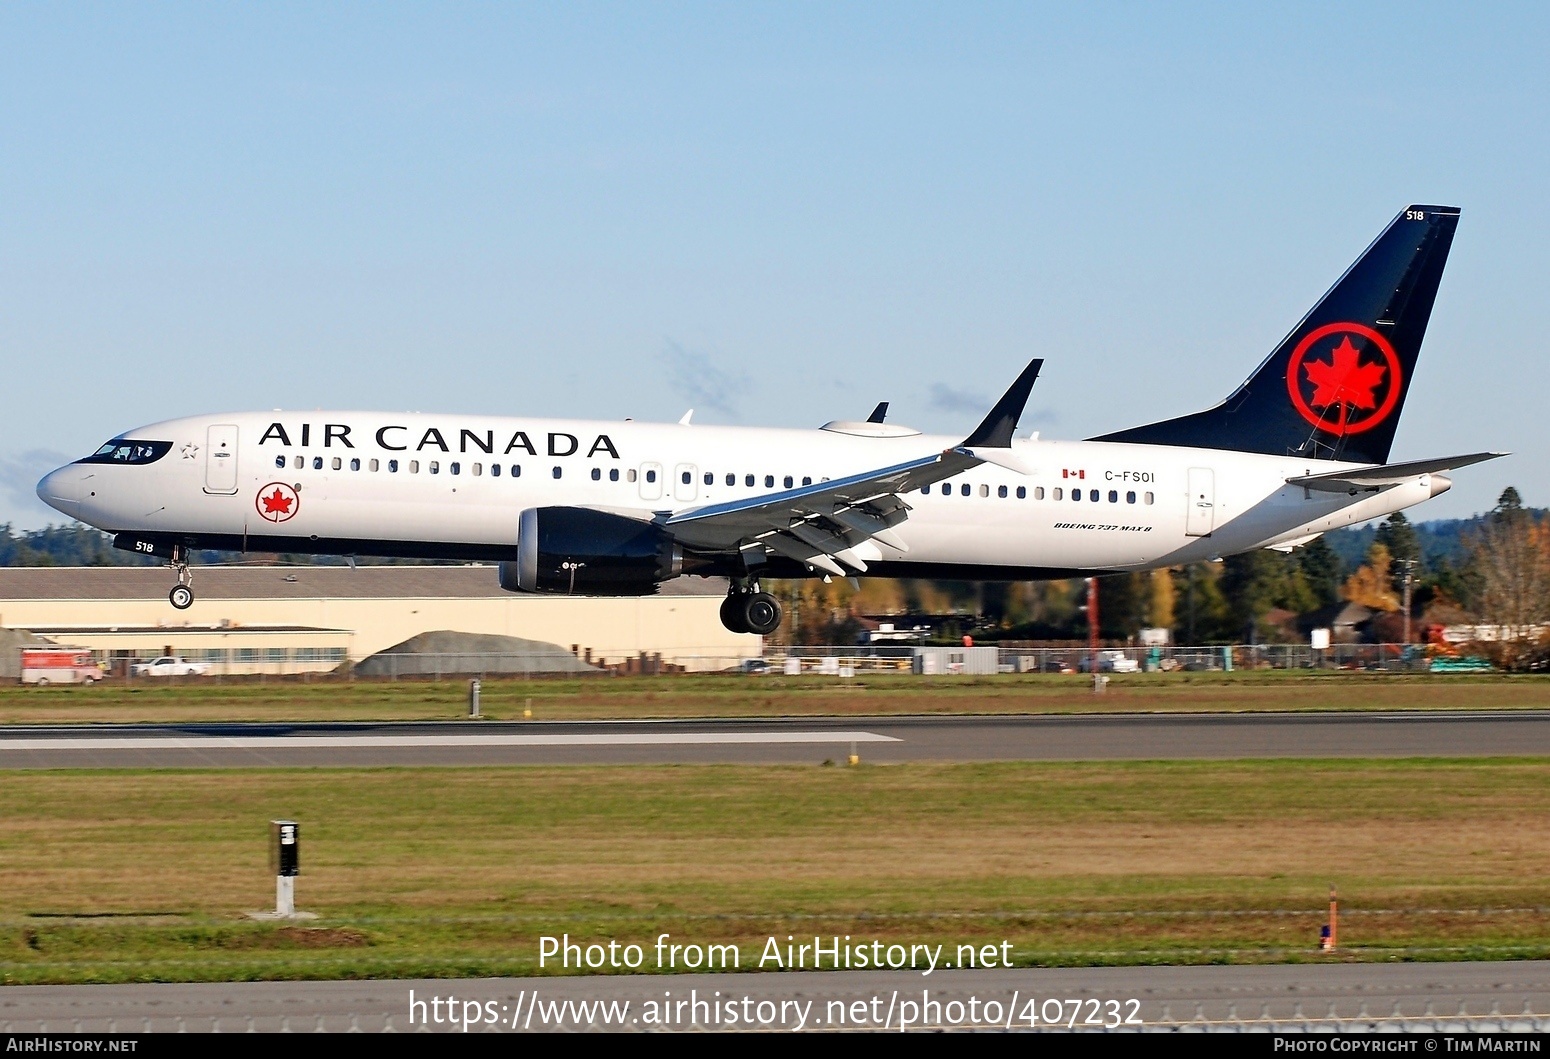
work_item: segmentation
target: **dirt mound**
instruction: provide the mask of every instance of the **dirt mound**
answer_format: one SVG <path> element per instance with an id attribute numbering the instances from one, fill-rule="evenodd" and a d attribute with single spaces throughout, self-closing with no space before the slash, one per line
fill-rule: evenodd
<path id="1" fill-rule="evenodd" d="M 355 668 L 356 675 L 373 677 L 520 674 L 598 674 L 599 670 L 586 664 L 557 644 L 514 637 L 446 631 L 434 631 L 421 634 L 363 660 Z"/>

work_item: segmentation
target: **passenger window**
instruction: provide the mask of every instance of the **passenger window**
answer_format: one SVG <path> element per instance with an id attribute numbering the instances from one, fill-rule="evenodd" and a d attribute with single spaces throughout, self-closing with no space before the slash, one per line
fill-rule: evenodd
<path id="1" fill-rule="evenodd" d="M 1100 499 L 1100 491 L 1095 489 L 1089 491 L 1089 500 L 1093 502 L 1098 502 Z"/>
<path id="2" fill-rule="evenodd" d="M 460 474 L 460 463 L 455 461 L 450 463 L 449 468 L 451 474 L 456 475 Z"/>
<path id="3" fill-rule="evenodd" d="M 380 461 L 374 457 L 373 459 L 369 460 L 369 470 L 374 473 L 379 471 L 380 467 Z"/>
<path id="4" fill-rule="evenodd" d="M 1144 504 L 1151 505 L 1154 501 L 1154 494 L 1149 491 L 1144 494 Z"/>
<path id="5" fill-rule="evenodd" d="M 496 477 L 500 476 L 501 470 L 501 465 L 497 464 L 492 464 L 491 469 L 491 476 Z"/>
<path id="6" fill-rule="evenodd" d="M 1136 504 L 1137 496 L 1134 491 L 1128 491 L 1126 494 L 1126 502 L 1129 504 Z"/>
<path id="7" fill-rule="evenodd" d="M 1072 489 L 1070 495 L 1072 500 L 1078 502 L 1082 500 L 1082 490 L 1078 489 Z"/>
<path id="8" fill-rule="evenodd" d="M 735 486 L 736 480 L 735 474 L 729 473 L 725 476 L 725 484 L 729 487 Z"/>
<path id="9" fill-rule="evenodd" d="M 475 476 L 482 476 L 482 463 L 476 462 L 471 467 L 471 473 Z"/>
<path id="10" fill-rule="evenodd" d="M 342 469 L 342 461 L 340 457 L 334 457 L 331 462 L 331 469 L 336 471 Z"/>
<path id="11" fill-rule="evenodd" d="M 745 477 L 745 487 L 753 487 L 755 484 L 755 476 L 751 474 L 747 474 Z"/>
<path id="12" fill-rule="evenodd" d="M 284 469 L 286 461 L 284 455 L 276 456 L 275 462 L 275 466 L 280 469 Z"/>
<path id="13" fill-rule="evenodd" d="M 557 480 L 562 477 L 562 466 L 557 465 L 552 468 L 552 477 Z"/>
<path id="14" fill-rule="evenodd" d="M 942 495 L 951 495 L 952 491 L 952 487 L 950 483 L 943 483 L 941 489 Z"/>
<path id="15" fill-rule="evenodd" d="M 656 471 L 654 469 L 646 471 L 646 481 L 649 483 L 654 483 L 657 479 Z"/>
<path id="16" fill-rule="evenodd" d="M 388 460 L 388 467 L 389 473 L 397 473 L 399 469 L 399 461 L 395 459 Z"/>
<path id="17" fill-rule="evenodd" d="M 765 488 L 773 488 L 775 483 L 774 475 L 765 475 Z"/>
<path id="18" fill-rule="evenodd" d="M 313 469 L 318 470 L 323 469 L 323 459 L 320 455 L 319 457 L 314 457 L 313 462 Z"/>
<path id="19" fill-rule="evenodd" d="M 705 472 L 703 480 L 705 485 L 709 486 L 714 484 L 714 474 L 711 472 Z"/>
<path id="20" fill-rule="evenodd" d="M 961 494 L 966 497 L 971 494 L 971 486 L 967 483 L 961 484 Z"/>
<path id="21" fill-rule="evenodd" d="M 793 477 L 788 475 L 784 477 L 783 484 L 786 489 L 794 488 L 794 481 Z"/>
<path id="22" fill-rule="evenodd" d="M 601 481 L 601 469 L 595 467 L 591 469 L 591 479 L 594 481 Z"/>
<path id="23" fill-rule="evenodd" d="M 618 468 L 611 468 L 609 471 L 609 480 L 612 482 L 618 482 L 620 477 Z"/>
<path id="24" fill-rule="evenodd" d="M 298 455 L 294 459 L 294 465 L 295 469 L 303 469 L 305 465 L 304 457 Z"/>
<path id="25" fill-rule="evenodd" d="M 521 476 L 521 466 L 515 464 L 511 466 L 510 472 L 510 476 L 514 478 Z"/>
<path id="26" fill-rule="evenodd" d="M 692 484 L 692 472 L 684 471 L 681 475 L 681 483 L 684 485 L 688 485 Z"/>
<path id="27" fill-rule="evenodd" d="M 627 471 L 626 479 L 630 483 L 634 483 L 637 481 L 638 471 L 632 468 Z"/>
<path id="28" fill-rule="evenodd" d="M 419 461 L 415 460 L 411 460 L 409 463 L 409 473 L 415 474 L 419 473 L 420 467 Z"/>
<path id="29" fill-rule="evenodd" d="M 439 461 L 433 461 L 428 462 L 428 471 L 432 474 L 439 474 L 440 467 L 439 466 Z"/>
<path id="30" fill-rule="evenodd" d="M 1016 490 L 1016 495 L 1018 499 L 1024 499 L 1027 495 L 1027 491 L 1026 487 L 1020 486 Z"/>
<path id="31" fill-rule="evenodd" d="M 810 476 L 803 476 L 802 483 L 803 487 L 812 485 L 812 480 Z"/>
<path id="32" fill-rule="evenodd" d="M 1004 485 L 998 487 L 997 495 L 1001 498 L 1006 498 L 1009 492 L 1008 487 Z"/>
<path id="33" fill-rule="evenodd" d="M 359 458 L 352 458 L 350 462 L 350 469 L 353 471 L 359 471 L 361 468 L 361 462 Z"/>
<path id="34" fill-rule="evenodd" d="M 1113 503 L 1118 503 L 1118 492 L 1115 490 L 1109 490 L 1108 502 Z"/>
<path id="35" fill-rule="evenodd" d="M 1034 492 L 1034 498 L 1037 500 L 1043 500 L 1045 497 L 1045 491 L 1043 487 L 1035 487 Z M 1019 492 L 1019 496 L 1023 496 L 1023 491 L 1020 487 Z"/>
<path id="36" fill-rule="evenodd" d="M 983 498 L 988 498 L 989 494 L 989 487 L 986 483 L 979 486 L 979 495 Z M 1005 487 L 1001 487 L 1001 495 L 1005 496 L 1006 492 Z"/>
<path id="37" fill-rule="evenodd" d="M 1061 487 L 1054 487 L 1052 495 L 1052 499 L 1058 501 L 1063 499 L 1063 491 Z"/>

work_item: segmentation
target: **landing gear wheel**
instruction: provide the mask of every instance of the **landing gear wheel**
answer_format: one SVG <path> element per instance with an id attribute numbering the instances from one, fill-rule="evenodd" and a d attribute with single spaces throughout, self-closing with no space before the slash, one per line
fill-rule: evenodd
<path id="1" fill-rule="evenodd" d="M 180 584 L 172 589 L 169 594 L 169 601 L 174 608 L 181 610 L 187 610 L 194 601 L 194 593 L 190 587 Z"/>
<path id="2" fill-rule="evenodd" d="M 748 631 L 762 636 L 773 633 L 781 624 L 782 612 L 779 603 L 773 595 L 765 592 L 757 592 L 742 598 L 742 619 Z"/>
<path id="3" fill-rule="evenodd" d="M 743 619 L 743 606 L 746 596 L 739 594 L 728 595 L 721 605 L 720 610 L 720 619 L 725 628 L 734 633 L 746 633 L 750 631 L 746 626 Z"/>

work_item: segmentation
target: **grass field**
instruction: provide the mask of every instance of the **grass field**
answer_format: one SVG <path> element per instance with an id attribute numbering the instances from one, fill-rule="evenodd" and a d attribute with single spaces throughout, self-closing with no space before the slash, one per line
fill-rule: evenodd
<path id="1" fill-rule="evenodd" d="M 881 767 L 601 767 L 250 771 L 0 772 L 0 981 L 43 982 L 506 974 L 535 972 L 539 934 L 649 944 L 663 931 L 678 941 L 737 943 L 749 968 L 769 935 L 956 944 L 1010 941 L 1017 964 L 1311 960 L 1330 884 L 1341 887 L 1343 959 L 1544 957 L 1550 954 L 1550 759 L 928 765 Z M 295 817 L 304 829 L 298 906 L 321 914 L 315 923 L 283 928 L 249 921 L 242 912 L 273 905 L 266 855 L 267 820 Z"/>
<path id="2" fill-rule="evenodd" d="M 738 676 L 734 675 L 483 681 L 482 711 L 493 719 L 520 719 L 529 705 L 536 720 L 708 716 L 729 717 L 914 713 L 1027 713 L 1550 708 L 1550 677 L 1285 671 L 1115 676 L 1104 696 L 1093 696 L 1088 677 L 1047 675 L 925 678 L 881 675 L 846 681 L 831 677 Z M 466 716 L 466 681 L 419 682 L 217 682 L 206 679 L 173 684 L 112 682 L 93 687 L 0 687 L 0 724 L 145 722 L 355 720 L 451 720 Z"/>

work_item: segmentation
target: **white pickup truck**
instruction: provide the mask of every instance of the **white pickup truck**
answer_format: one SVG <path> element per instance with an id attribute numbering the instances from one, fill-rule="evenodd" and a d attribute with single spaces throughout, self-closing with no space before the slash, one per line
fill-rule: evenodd
<path id="1" fill-rule="evenodd" d="M 198 676 L 207 675 L 211 670 L 211 665 L 207 663 L 190 662 L 179 656 L 162 656 L 150 662 L 136 663 L 131 666 L 132 676 Z"/>

